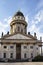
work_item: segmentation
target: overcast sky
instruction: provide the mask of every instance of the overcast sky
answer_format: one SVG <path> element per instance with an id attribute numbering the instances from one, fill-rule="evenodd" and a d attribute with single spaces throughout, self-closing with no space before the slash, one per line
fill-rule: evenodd
<path id="1" fill-rule="evenodd" d="M 27 31 L 31 32 L 31 34 L 35 34 L 33 33 L 36 32 L 38 37 L 38 39 L 41 35 L 43 38 L 43 0 L 0 0 L 0 37 L 2 32 L 5 34 L 8 33 L 6 32 L 10 30 L 10 24 L 12 16 L 19 10 L 22 12 L 23 12 L 23 13 L 26 18 L 26 20 L 28 24 Z"/>

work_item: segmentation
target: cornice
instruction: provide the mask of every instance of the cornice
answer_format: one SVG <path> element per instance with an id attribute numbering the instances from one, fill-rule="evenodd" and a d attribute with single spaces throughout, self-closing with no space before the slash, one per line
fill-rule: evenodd
<path id="1" fill-rule="evenodd" d="M 2 37 L 2 39 L 4 39 L 11 36 L 18 34 L 24 35 L 24 36 L 32 38 L 32 39 L 36 40 L 38 39 L 34 38 L 31 34 L 26 34 L 19 32 L 18 32 L 11 34 L 7 34 Z"/>

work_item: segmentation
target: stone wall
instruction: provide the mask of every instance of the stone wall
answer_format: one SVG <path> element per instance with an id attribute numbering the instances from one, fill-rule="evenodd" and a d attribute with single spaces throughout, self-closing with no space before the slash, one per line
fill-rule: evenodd
<path id="1" fill-rule="evenodd" d="M 1 45 L 0 50 L 0 58 L 3 58 L 3 54 L 6 53 L 6 58 L 10 58 L 10 53 L 13 53 L 13 58 L 16 59 L 16 44 L 13 45 L 13 44 L 8 45 L 10 44 L 3 44 L 5 45 Z M 10 46 L 14 46 L 14 48 L 10 48 Z M 7 48 L 4 48 L 4 46 L 7 46 Z"/>
<path id="2" fill-rule="evenodd" d="M 39 47 L 37 45 L 29 44 L 21 44 L 21 59 L 25 59 L 31 58 L 31 53 L 33 56 L 33 58 L 38 55 L 39 55 Z M 13 53 L 13 58 L 16 59 L 16 44 L 4 44 L 0 46 L 0 58 L 3 58 L 3 53 L 6 53 L 6 58 L 10 58 L 10 53 Z M 10 48 L 10 46 L 14 46 L 14 48 Z M 26 58 L 24 56 L 25 52 L 26 54 Z M 7 46 L 7 48 L 4 48 L 4 46 Z M 29 48 L 32 46 L 33 46 L 33 48 Z"/>

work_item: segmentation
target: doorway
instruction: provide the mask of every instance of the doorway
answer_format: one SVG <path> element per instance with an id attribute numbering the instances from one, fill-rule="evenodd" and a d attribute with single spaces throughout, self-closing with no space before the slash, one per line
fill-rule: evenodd
<path id="1" fill-rule="evenodd" d="M 21 45 L 20 44 L 16 44 L 16 59 L 21 59 Z"/>

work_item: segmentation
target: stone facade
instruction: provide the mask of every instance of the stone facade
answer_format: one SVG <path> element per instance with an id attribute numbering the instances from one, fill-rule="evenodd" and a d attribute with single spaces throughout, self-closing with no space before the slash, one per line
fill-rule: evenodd
<path id="1" fill-rule="evenodd" d="M 29 45 L 25 44 L 21 44 L 21 52 L 20 50 L 21 54 L 21 59 L 26 59 L 31 58 L 31 57 L 31 53 L 33 57 L 32 58 L 33 58 L 38 55 L 39 55 L 39 49 L 38 45 L 28 44 Z M 16 48 L 16 44 L 3 44 L 2 46 L 1 44 L 0 51 L 0 58 L 4 58 L 4 53 L 6 53 L 6 58 L 9 58 L 9 60 L 12 52 L 13 54 L 13 59 L 16 59 L 16 51 L 17 53 Z M 3 48 L 6 46 L 8 48 Z M 13 48 L 10 47 L 13 46 Z M 25 56 L 26 53 L 26 58 Z M 31 47 L 32 47 L 32 48 L 31 49 Z"/>

